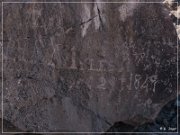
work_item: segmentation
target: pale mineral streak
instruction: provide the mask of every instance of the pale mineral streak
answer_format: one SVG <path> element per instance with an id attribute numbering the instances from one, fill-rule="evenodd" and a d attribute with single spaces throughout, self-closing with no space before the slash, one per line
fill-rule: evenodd
<path id="1" fill-rule="evenodd" d="M 91 11 L 89 6 L 87 5 L 89 4 L 84 4 L 84 8 L 82 12 L 82 18 L 83 22 L 85 22 L 91 18 Z M 88 28 L 91 23 L 91 21 L 88 22 L 83 24 L 85 25 L 82 26 L 82 36 L 84 37 L 86 34 Z"/>
<path id="2" fill-rule="evenodd" d="M 119 11 L 120 17 L 124 22 L 126 19 L 127 18 L 131 16 L 132 16 L 134 11 L 132 10 L 136 9 L 138 4 L 137 3 L 134 3 L 130 4 L 123 4 L 123 5 L 119 7 Z"/>

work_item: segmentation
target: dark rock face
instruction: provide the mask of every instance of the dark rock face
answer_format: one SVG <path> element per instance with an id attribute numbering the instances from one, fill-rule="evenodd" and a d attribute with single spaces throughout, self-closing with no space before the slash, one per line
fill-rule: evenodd
<path id="1" fill-rule="evenodd" d="M 161 130 L 161 132 L 165 132 L 168 134 L 166 135 L 170 135 L 173 133 L 167 133 L 173 131 L 177 132 L 177 120 L 178 119 L 180 120 L 179 114 L 177 118 L 177 110 L 177 108 L 179 112 L 180 110 L 180 106 L 177 105 L 177 99 L 175 99 L 166 104 L 162 109 L 155 120 L 153 122 L 149 123 L 145 123 L 141 125 L 135 126 L 129 125 L 125 123 L 121 122 L 118 122 L 113 125 L 110 129 L 108 129 L 106 134 L 110 132 L 158 132 Z M 180 129 L 180 125 L 179 127 L 178 129 Z M 116 135 L 114 134 L 113 134 L 111 135 Z M 144 133 L 146 134 L 148 133 Z"/>
<path id="2" fill-rule="evenodd" d="M 133 125 L 137 125 L 154 120 L 157 115 L 164 104 L 176 97 L 177 90 L 176 89 L 176 62 L 177 36 L 176 31 L 168 14 L 168 12 L 162 4 L 142 4 L 138 3 L 122 4 L 88 3 L 64 3 L 54 4 L 50 3 L 38 4 L 10 4 L 4 3 L 3 22 L 3 42 L 4 80 L 3 97 L 4 119 L 8 120 L 21 130 L 26 131 L 66 131 L 95 132 L 105 131 L 117 121 L 122 121 Z"/>

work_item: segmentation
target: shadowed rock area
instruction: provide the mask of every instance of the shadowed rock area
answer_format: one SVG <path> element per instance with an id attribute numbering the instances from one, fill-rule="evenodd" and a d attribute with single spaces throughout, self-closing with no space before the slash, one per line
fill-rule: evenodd
<path id="1" fill-rule="evenodd" d="M 124 123 L 125 122 L 116 122 L 113 126 L 108 129 L 104 135 L 109 135 L 107 134 L 116 135 L 118 134 L 121 135 L 124 133 L 117 133 L 117 132 L 158 132 L 160 128 L 161 130 L 162 128 L 161 132 L 172 132 L 173 128 L 172 127 L 177 127 L 177 107 L 180 112 L 180 106 L 178 101 L 177 103 L 177 99 L 175 100 L 173 100 L 167 103 L 162 109 L 155 120 L 156 121 L 154 121 L 150 123 L 146 123 L 142 125 L 138 126 L 129 125 Z M 11 130 L 11 132 L 16 131 L 14 132 L 20 131 L 18 132 L 23 132 L 23 131 L 21 131 L 16 127 L 9 122 L 5 120 L 4 121 L 4 129 L 5 129 L 10 132 Z M 15 135 L 34 135 L 31 133 L 25 133 L 23 134 L 12 134 Z M 171 133 L 166 133 L 167 135 L 171 135 Z M 157 135 L 157 133 L 153 133 L 154 134 L 152 135 Z M 112 132 L 116 132 L 116 133 L 113 134 Z M 179 121 L 180 119 L 180 117 L 178 117 Z M 174 128 L 175 129 L 174 131 L 178 130 Z M 28 132 L 29 131 L 25 131 L 24 132 Z M 35 135 L 39 135 L 41 134 L 37 134 Z M 169 130 L 170 128 L 171 127 L 171 130 Z M 152 133 L 150 134 L 147 135 L 151 135 Z M 137 133 L 135 134 L 138 135 Z M 1 128 L 1 124 L 0 126 Z M 132 133 L 128 133 L 130 134 Z M 50 135 L 49 133 L 48 135 Z M 179 128 L 180 130 L 180 127 Z M 167 130 L 164 130 L 165 129 Z"/>
<path id="2" fill-rule="evenodd" d="M 146 4 L 140 3 L 118 3 L 114 4 L 106 3 L 97 3 L 97 1 L 91 1 L 94 3 L 53 3 L 3 3 L 3 10 L 3 83 L 3 97 L 4 119 L 10 122 L 22 131 L 51 132 L 103 132 L 108 130 L 115 123 L 120 121 L 128 125 L 137 126 L 154 121 L 163 106 L 176 97 L 177 93 L 176 65 L 177 59 L 177 34 L 168 10 L 162 3 L 150 3 Z"/>
<path id="3" fill-rule="evenodd" d="M 155 120 L 153 122 L 149 123 L 145 123 L 141 125 L 135 126 L 129 125 L 123 122 L 118 122 L 113 125 L 110 129 L 108 129 L 106 134 L 103 135 L 105 135 L 109 133 L 110 132 L 145 132 L 144 134 L 148 134 L 146 132 L 166 132 L 167 135 L 171 135 L 173 133 L 167 133 L 170 132 L 177 132 L 177 120 L 178 118 L 180 121 L 180 117 L 178 116 L 177 118 L 177 108 L 178 106 L 178 111 L 180 111 L 180 107 L 178 101 L 177 103 L 177 99 L 175 100 L 173 100 L 166 104 L 162 109 Z M 152 134 L 157 135 L 154 133 L 150 133 L 150 135 Z M 111 133 L 111 135 L 116 135 L 112 133 Z M 180 129 L 180 125 L 179 127 L 178 129 Z M 139 134 L 137 133 L 136 133 L 137 135 Z M 128 133 L 130 134 L 132 133 Z"/>

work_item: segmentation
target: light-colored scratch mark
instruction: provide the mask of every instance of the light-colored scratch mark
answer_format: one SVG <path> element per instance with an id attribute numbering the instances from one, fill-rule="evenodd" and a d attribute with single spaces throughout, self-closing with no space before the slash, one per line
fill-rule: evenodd
<path id="1" fill-rule="evenodd" d="M 142 85 L 141 84 L 141 89 L 145 89 L 145 92 L 148 93 L 148 81 L 149 79 L 147 75 L 146 74 L 146 78 Z"/>
<path id="2" fill-rule="evenodd" d="M 136 73 L 135 78 L 134 85 L 135 89 L 138 89 L 140 85 L 140 79 L 142 78 L 141 75 L 137 74 Z"/>
<path id="3" fill-rule="evenodd" d="M 100 60 L 99 63 L 99 70 L 103 70 L 103 64 L 105 64 L 105 61 L 104 60 Z"/>
<path id="4" fill-rule="evenodd" d="M 90 70 L 94 69 L 93 68 L 93 59 L 90 59 Z"/>
<path id="5" fill-rule="evenodd" d="M 106 80 L 103 75 L 102 77 L 101 75 L 100 82 L 101 82 L 97 87 L 97 88 L 102 89 L 106 89 Z"/>
<path id="6" fill-rule="evenodd" d="M 43 40 L 41 35 L 39 35 L 39 38 L 38 38 L 41 46 L 44 48 L 44 45 Z"/>
<path id="7" fill-rule="evenodd" d="M 157 75 L 153 75 L 149 77 L 149 79 L 153 84 L 157 79 Z"/>
<path id="8" fill-rule="evenodd" d="M 153 91 L 155 94 L 156 86 L 156 85 L 158 81 L 156 81 L 155 83 L 154 81 Z"/>
<path id="9" fill-rule="evenodd" d="M 76 52 L 74 51 L 76 51 L 74 45 L 71 49 L 72 54 L 71 59 L 71 61 L 72 63 L 70 68 L 73 69 L 77 69 L 76 64 L 76 58 L 75 60 L 76 56 Z"/>
<path id="10" fill-rule="evenodd" d="M 40 15 L 41 17 L 41 13 L 42 9 L 40 8 L 36 9 L 37 7 L 36 8 L 35 4 L 33 4 L 32 11 L 33 12 L 29 11 L 30 12 L 28 13 L 32 15 L 33 25 L 33 26 L 37 26 L 37 20 L 39 17 Z"/>
<path id="11" fill-rule="evenodd" d="M 117 69 L 105 70 L 101 70 L 97 68 L 98 69 L 92 68 L 94 69 L 89 69 L 79 68 L 79 70 L 76 66 L 75 59 L 73 59 L 73 64 L 69 67 L 59 67 L 60 71 L 61 69 L 64 70 L 71 70 L 69 71 L 73 70 L 84 71 L 89 72 L 89 71 L 101 73 L 123 73 L 123 70 L 117 70 L 119 69 L 115 70 Z M 39 65 L 50 66 L 50 67 L 55 68 L 55 65 L 52 63 L 47 63 L 49 64 L 43 63 L 39 63 Z M 21 62 L 25 62 L 23 63 L 33 64 L 31 65 L 35 64 L 34 61 L 27 61 L 24 59 L 18 61 Z M 7 58 L 7 59 L 4 59 L 7 60 L 8 59 L 9 60 L 10 60 L 14 61 L 14 59 Z"/>
<path id="12" fill-rule="evenodd" d="M 54 37 L 51 37 L 50 39 L 53 51 L 51 57 L 51 62 L 48 63 L 48 65 L 50 65 L 54 67 L 55 66 L 53 62 L 52 63 L 56 50 L 54 44 Z"/>
<path id="13" fill-rule="evenodd" d="M 51 55 L 52 59 L 55 53 L 54 41 L 54 37 L 51 37 L 50 39 L 53 50 L 52 57 Z"/>

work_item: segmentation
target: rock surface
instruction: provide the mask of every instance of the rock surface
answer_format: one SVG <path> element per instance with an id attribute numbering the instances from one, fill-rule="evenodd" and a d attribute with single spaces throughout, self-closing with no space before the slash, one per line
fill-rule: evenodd
<path id="1" fill-rule="evenodd" d="M 166 104 L 162 109 L 155 120 L 156 121 L 154 121 L 150 123 L 146 123 L 142 125 L 134 126 L 126 124 L 122 122 L 118 122 L 113 125 L 110 129 L 108 129 L 106 134 L 108 135 L 108 132 L 128 132 L 126 131 L 133 132 L 145 132 L 144 134 L 148 134 L 146 132 L 159 132 L 161 129 L 161 132 L 166 132 L 167 135 L 172 135 L 172 133 L 167 133 L 169 132 L 173 132 L 173 131 L 177 132 L 177 120 L 178 119 L 180 120 L 179 114 L 177 118 L 177 100 L 178 99 L 175 99 Z M 147 135 L 159 135 L 156 133 L 151 133 Z M 178 111 L 180 111 L 180 106 L 178 106 Z M 180 129 L 180 124 L 179 126 L 178 124 L 179 128 L 178 129 Z M 113 134 L 111 135 L 115 135 L 117 134 Z"/>
<path id="2" fill-rule="evenodd" d="M 121 121 L 135 125 L 140 125 L 146 122 L 150 122 L 154 120 L 161 109 L 167 102 L 176 97 L 177 92 L 176 87 L 177 35 L 168 11 L 163 4 L 119 3 L 121 4 L 89 3 L 78 3 L 74 4 L 70 3 L 48 4 L 12 4 L 3 3 L 3 60 L 4 64 L 3 79 L 4 84 L 3 91 L 3 99 L 4 119 L 11 122 L 19 129 L 24 131 L 49 132 L 53 131 L 62 132 L 101 132 L 105 131 L 116 122 Z"/>

